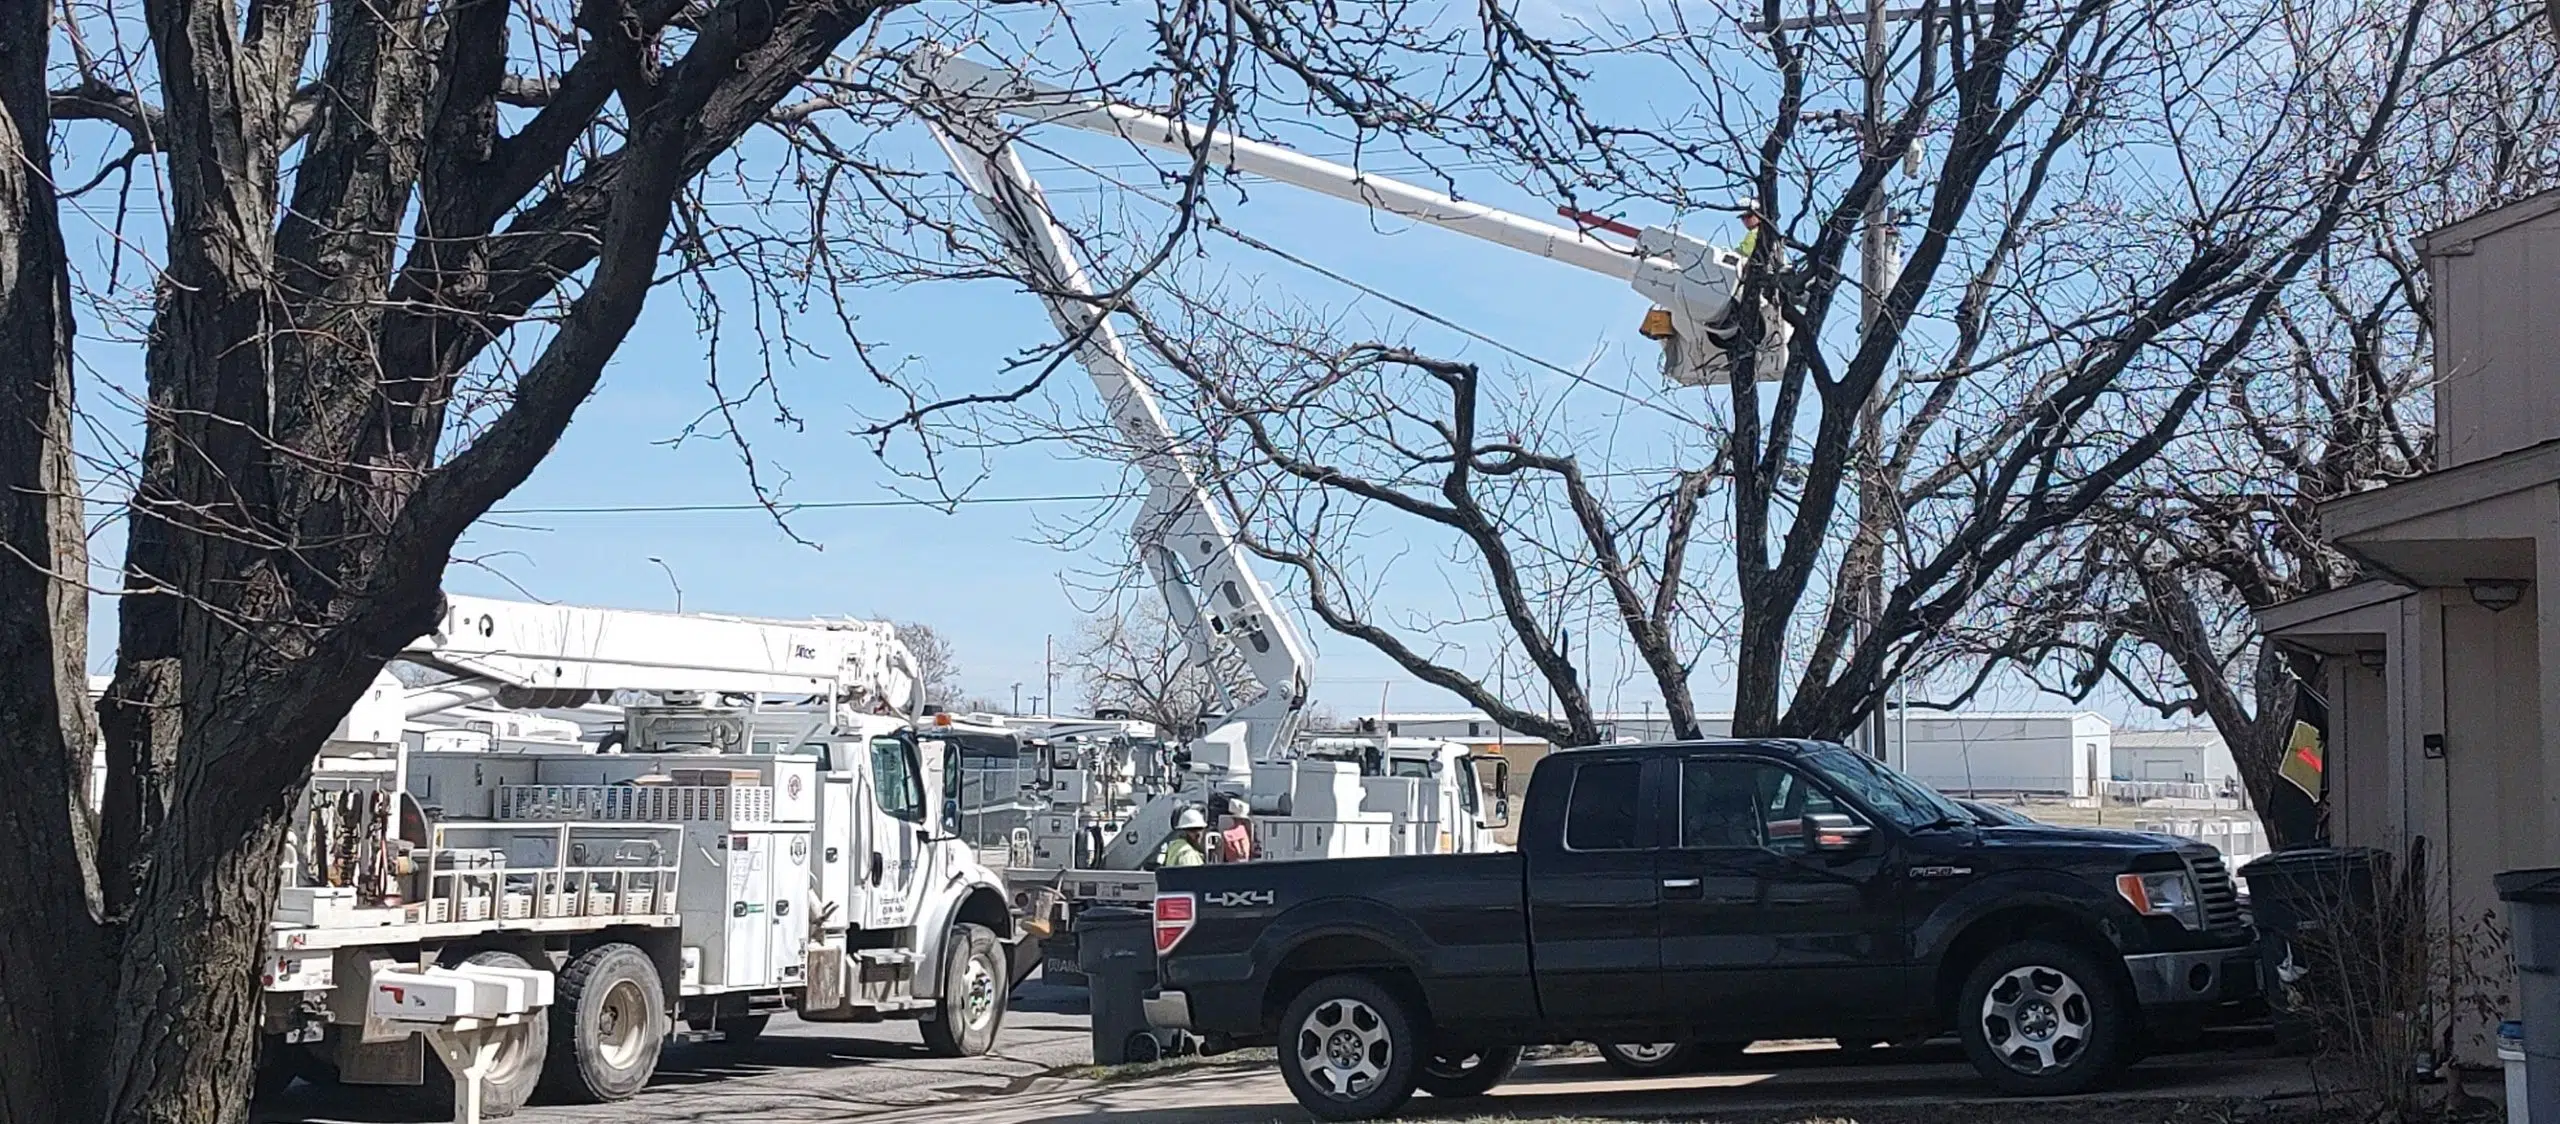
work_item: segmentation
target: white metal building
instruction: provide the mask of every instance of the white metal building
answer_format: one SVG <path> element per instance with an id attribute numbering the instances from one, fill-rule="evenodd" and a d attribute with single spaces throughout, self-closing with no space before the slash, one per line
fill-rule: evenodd
<path id="1" fill-rule="evenodd" d="M 1913 713 L 1906 719 L 1889 717 L 1885 723 L 1888 761 L 1920 781 L 1950 793 L 2094 796 L 2097 783 L 2109 779 L 2114 758 L 2112 724 L 2101 714 L 2082 712 L 1993 712 Z"/>
<path id="2" fill-rule="evenodd" d="M 2112 780 L 2136 782 L 2182 782 L 2206 785 L 2218 791 L 2237 783 L 2236 767 L 2224 738 L 2209 725 L 2160 730 L 2118 730 L 2113 736 Z"/>
<path id="3" fill-rule="evenodd" d="M 1886 723 L 1886 760 L 1918 779 L 1946 792 L 2087 797 L 2095 794 L 2095 783 L 2112 779 L 2115 760 L 2112 723 L 2095 712 L 1914 712 L 1906 718 L 1889 717 Z M 1518 778 L 1550 747 L 1542 740 L 1501 729 L 1479 711 L 1391 713 L 1362 722 L 1384 721 L 1390 735 L 1454 739 L 1484 750 L 1500 750 L 1512 763 Z M 1670 738 L 1669 722 L 1657 710 L 1599 715 L 1610 735 L 1620 741 L 1652 741 Z M 1701 715 L 1701 733 L 1709 738 L 1729 735 L 1730 714 Z"/>

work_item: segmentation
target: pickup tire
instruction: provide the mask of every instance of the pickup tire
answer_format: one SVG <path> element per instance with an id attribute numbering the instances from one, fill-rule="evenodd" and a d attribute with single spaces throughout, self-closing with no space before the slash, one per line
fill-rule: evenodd
<path id="1" fill-rule="evenodd" d="M 1405 1000 L 1370 977 L 1346 974 L 1323 978 L 1300 992 L 1288 1007 L 1279 1026 L 1279 1064 L 1286 1084 L 1299 1104 L 1318 1119 L 1329 1121 L 1365 1120 L 1392 1114 L 1418 1090 L 1425 1060 L 1424 1038 Z"/>
<path id="2" fill-rule="evenodd" d="M 549 1057 L 541 1075 L 541 1086 L 555 1098 L 575 1103 L 606 1103 L 628 1099 L 642 1090 L 654 1074 L 668 1027 L 663 988 L 656 964 L 638 946 L 616 942 L 592 947 L 574 956 L 558 974 L 549 1025 Z"/>
<path id="3" fill-rule="evenodd" d="M 1622 1077 L 1649 1078 L 1694 1072 L 1704 1068 L 1730 1064 L 1740 1058 L 1748 1048 L 1749 1043 L 1703 1043 L 1682 1041 L 1651 1043 L 1594 1043 L 1603 1061 L 1612 1071 Z"/>
<path id="4" fill-rule="evenodd" d="M 992 931 L 974 923 L 955 923 L 946 937 L 941 998 L 933 1016 L 920 1024 L 921 1035 L 932 1054 L 947 1058 L 980 1056 L 992 1049 L 1006 1011 L 1009 989 L 1005 952 Z"/>
<path id="5" fill-rule="evenodd" d="M 2088 1092 L 2115 1076 L 2131 1060 L 2136 1026 L 2134 1005 L 2109 964 L 2077 946 L 2044 940 L 2027 940 L 1996 949 L 1969 973 L 1959 993 L 1954 1021 L 1971 1064 L 2001 1093 L 2016 1096 L 2063 1096 Z"/>
<path id="6" fill-rule="evenodd" d="M 1520 1046 L 1443 1051 L 1426 1060 L 1418 1080 L 1418 1089 L 1436 1098 L 1459 1099 L 1483 1096 L 1509 1078 L 1519 1063 L 1522 1053 Z"/>

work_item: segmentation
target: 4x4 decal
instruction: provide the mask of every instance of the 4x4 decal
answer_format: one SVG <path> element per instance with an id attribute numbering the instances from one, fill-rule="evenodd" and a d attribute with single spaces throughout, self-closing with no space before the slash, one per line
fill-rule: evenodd
<path id="1" fill-rule="evenodd" d="M 1274 892 L 1267 890 L 1238 890 L 1232 891 L 1214 892 L 1203 894 L 1201 899 L 1204 905 L 1223 908 L 1234 908 L 1272 905 L 1276 899 Z"/>

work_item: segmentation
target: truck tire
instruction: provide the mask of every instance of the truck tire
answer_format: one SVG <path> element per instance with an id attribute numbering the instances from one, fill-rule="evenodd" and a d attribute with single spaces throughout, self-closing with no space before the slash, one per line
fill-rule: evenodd
<path id="1" fill-rule="evenodd" d="M 2027 940 L 1996 949 L 1970 972 L 1960 991 L 1953 1019 L 1971 1064 L 2001 1093 L 2014 1096 L 2063 1096 L 2088 1092 L 2115 1076 L 2129 1060 L 2135 1026 L 2133 1005 L 2109 964 L 2075 946 L 2045 940 Z"/>
<path id="2" fill-rule="evenodd" d="M 591 947 L 572 958 L 558 976 L 549 1024 L 550 1045 L 541 1087 L 556 1098 L 577 1103 L 604 1103 L 627 1099 L 646 1087 L 658 1063 L 666 1031 L 665 999 L 656 964 L 637 947 L 623 942 Z"/>
<path id="3" fill-rule="evenodd" d="M 530 1101 L 544 1073 L 552 1030 L 547 1016 L 538 1016 L 519 1022 L 507 1039 L 484 1085 L 482 1108 L 484 1117 L 509 1117 Z M 447 1115 L 453 1110 L 451 1078 L 431 1046 L 426 1051 L 425 1081 L 417 1092 L 426 1110 Z M 514 969 L 529 969 L 533 966 L 515 953 L 499 950 L 484 950 L 447 962 Z"/>
<path id="4" fill-rule="evenodd" d="M 262 1035 L 256 1052 L 253 1083 L 252 1103 L 264 1103 L 282 1094 L 297 1078 L 295 1054 L 300 1051 L 300 1046 L 285 1042 L 282 1035 Z"/>
<path id="5" fill-rule="evenodd" d="M 1690 1042 L 1655 1042 L 1651 1043 L 1594 1043 L 1602 1059 L 1614 1073 L 1624 1077 L 1655 1077 L 1688 1072 L 1697 1062 L 1697 1047 Z"/>
<path id="6" fill-rule="evenodd" d="M 1594 1043 L 1595 1047 L 1611 1070 L 1622 1077 L 1649 1078 L 1693 1072 L 1703 1068 L 1732 1064 L 1744 1054 L 1751 1043 L 1705 1043 L 1683 1041 L 1648 1043 Z"/>
<path id="7" fill-rule="evenodd" d="M 966 921 L 954 925 L 947 937 L 941 1000 L 933 1016 L 919 1025 L 927 1047 L 937 1056 L 952 1058 L 983 1055 L 992 1049 L 1008 1005 L 1007 967 L 1002 947 L 990 929 Z"/>
<path id="8" fill-rule="evenodd" d="M 1521 1060 L 1522 1050 L 1517 1045 L 1441 1052 L 1424 1061 L 1418 1083 L 1419 1090 L 1441 1099 L 1459 1099 L 1483 1096 L 1509 1078 Z"/>
<path id="9" fill-rule="evenodd" d="M 1424 1062 L 1423 1036 L 1404 1000 L 1369 977 L 1349 974 L 1323 978 L 1299 993 L 1288 1006 L 1280 1025 L 1279 1062 L 1285 1082 L 1298 1103 L 1316 1118 L 1332 1122 L 1370 1119 L 1394 1114 L 1418 1089 Z"/>

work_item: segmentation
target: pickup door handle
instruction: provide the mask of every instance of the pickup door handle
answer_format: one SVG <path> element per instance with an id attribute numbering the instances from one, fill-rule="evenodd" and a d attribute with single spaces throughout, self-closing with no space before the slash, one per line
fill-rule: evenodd
<path id="1" fill-rule="evenodd" d="M 1674 899 L 1700 899 L 1703 895 L 1701 878 L 1671 878 L 1661 880 L 1660 885 L 1663 897 Z"/>

